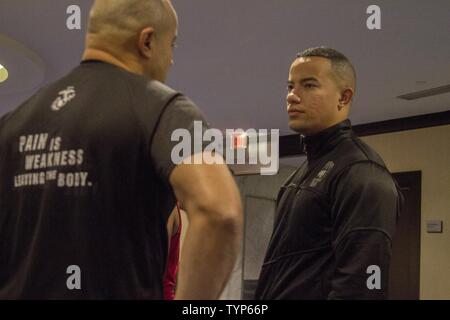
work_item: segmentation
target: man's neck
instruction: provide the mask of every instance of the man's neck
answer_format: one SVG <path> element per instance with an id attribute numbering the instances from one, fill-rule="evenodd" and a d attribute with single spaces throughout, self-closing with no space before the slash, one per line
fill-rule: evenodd
<path id="1" fill-rule="evenodd" d="M 124 58 L 120 59 L 115 55 L 109 52 L 100 49 L 92 48 L 86 48 L 81 61 L 92 60 L 96 60 L 105 62 L 116 66 L 126 70 L 132 73 L 143 75 L 143 71 L 138 65 L 134 63 L 132 58 Z M 124 59 L 127 63 L 123 62 Z"/>
<path id="2" fill-rule="evenodd" d="M 314 131 L 308 132 L 304 132 L 300 131 L 297 133 L 299 133 L 305 137 L 308 137 L 320 135 L 320 133 L 325 131 L 332 127 L 333 127 L 342 122 L 347 120 L 348 118 L 349 117 L 345 117 L 343 118 L 337 119 L 331 122 L 319 129 Z"/>

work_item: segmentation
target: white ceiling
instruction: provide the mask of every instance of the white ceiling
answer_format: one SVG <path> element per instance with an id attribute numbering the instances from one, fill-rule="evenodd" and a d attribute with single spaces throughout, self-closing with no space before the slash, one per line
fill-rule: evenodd
<path id="1" fill-rule="evenodd" d="M 307 47 L 325 45 L 333 47 L 343 52 L 353 61 L 358 73 L 358 91 L 351 117 L 354 124 L 358 124 L 450 110 L 450 93 L 411 101 L 400 101 L 397 96 L 414 91 L 450 84 L 450 0 L 379 0 L 375 1 L 357 0 L 336 1 L 328 0 L 172 0 L 180 18 L 180 38 L 175 56 L 175 65 L 170 75 L 169 84 L 190 96 L 201 108 L 215 127 L 222 128 L 279 128 L 282 134 L 289 134 L 284 99 L 288 68 L 296 53 Z M 0 0 L 0 52 L 0 62 L 10 70 L 10 80 L 0 85 L 0 114 L 12 109 L 29 96 L 40 86 L 58 78 L 78 63 L 83 49 L 84 32 L 91 0 Z M 83 31 L 71 31 L 66 28 L 66 8 L 72 4 L 78 4 L 82 10 Z M 382 30 L 371 31 L 366 28 L 366 8 L 374 2 L 381 7 Z"/>

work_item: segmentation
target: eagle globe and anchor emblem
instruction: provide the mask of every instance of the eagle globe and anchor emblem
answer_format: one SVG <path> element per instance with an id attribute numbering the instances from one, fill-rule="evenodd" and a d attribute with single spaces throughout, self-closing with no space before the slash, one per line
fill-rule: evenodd
<path id="1" fill-rule="evenodd" d="M 76 97 L 76 92 L 74 86 L 70 86 L 66 88 L 66 89 L 59 92 L 59 95 L 51 105 L 51 109 L 54 111 L 58 111 L 62 109 L 68 103 Z"/>

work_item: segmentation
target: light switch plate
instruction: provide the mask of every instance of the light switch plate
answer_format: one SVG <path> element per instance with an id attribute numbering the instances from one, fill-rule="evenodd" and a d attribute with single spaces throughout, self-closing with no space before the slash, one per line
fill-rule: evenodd
<path id="1" fill-rule="evenodd" d="M 442 233 L 443 231 L 443 221 L 441 220 L 428 220 L 426 223 L 428 233 Z"/>

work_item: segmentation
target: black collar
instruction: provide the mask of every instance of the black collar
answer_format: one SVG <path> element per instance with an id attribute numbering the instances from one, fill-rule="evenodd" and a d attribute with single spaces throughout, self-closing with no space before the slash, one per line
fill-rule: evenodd
<path id="1" fill-rule="evenodd" d="M 348 119 L 311 136 L 301 136 L 301 140 L 303 144 L 303 149 L 306 154 L 309 161 L 313 160 L 317 158 L 328 151 L 335 146 L 338 141 L 342 136 L 347 135 L 351 132 L 351 121 Z"/>

